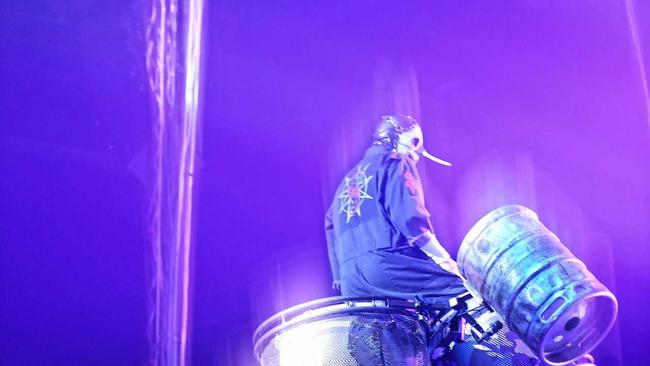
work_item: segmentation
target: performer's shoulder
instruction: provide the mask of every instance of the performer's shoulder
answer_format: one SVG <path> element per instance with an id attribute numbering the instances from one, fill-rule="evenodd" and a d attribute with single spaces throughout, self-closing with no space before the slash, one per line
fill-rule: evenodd
<path id="1" fill-rule="evenodd" d="M 404 162 L 406 161 L 404 155 L 396 152 L 391 152 L 388 152 L 386 156 L 385 161 L 390 162 Z"/>
<path id="2" fill-rule="evenodd" d="M 410 166 L 412 163 L 410 159 L 406 155 L 395 152 L 390 152 L 386 157 L 384 161 L 388 164 L 390 165 L 397 166 L 401 166 L 405 165 Z"/>
<path id="3" fill-rule="evenodd" d="M 407 156 L 403 154 L 395 153 L 391 153 L 391 155 L 386 158 L 383 163 L 383 170 L 390 174 L 402 174 L 408 172 L 412 175 L 417 177 L 417 170 L 414 163 L 412 159 Z"/>

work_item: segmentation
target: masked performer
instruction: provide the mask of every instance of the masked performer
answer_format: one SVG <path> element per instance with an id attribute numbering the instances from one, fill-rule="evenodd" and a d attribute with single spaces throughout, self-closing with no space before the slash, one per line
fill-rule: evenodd
<path id="1" fill-rule="evenodd" d="M 417 296 L 426 301 L 445 300 L 467 292 L 455 262 L 436 238 L 425 203 L 422 186 L 416 166 L 421 156 L 448 167 L 452 164 L 433 156 L 424 149 L 422 131 L 417 121 L 407 115 L 383 116 L 374 134 L 374 141 L 361 160 L 348 173 L 340 184 L 325 219 L 325 227 L 329 258 L 333 277 L 333 288 L 340 291 L 343 296 L 380 297 L 395 297 L 411 299 Z M 512 332 L 502 332 L 497 337 L 480 344 L 470 339 L 455 346 L 439 364 L 450 365 L 542 365 L 528 352 L 519 352 L 517 344 L 524 345 Z M 588 360 L 572 364 L 584 365 L 591 364 Z"/>
<path id="2" fill-rule="evenodd" d="M 375 132 L 374 141 L 361 160 L 345 177 L 338 188 L 325 220 L 325 226 L 329 257 L 334 281 L 332 286 L 344 296 L 382 296 L 412 298 L 415 294 L 421 297 L 434 296 L 453 296 L 466 292 L 455 263 L 437 239 L 430 221 L 430 216 L 425 206 L 422 186 L 416 166 L 422 156 L 444 165 L 450 164 L 427 153 L 424 148 L 422 131 L 417 121 L 409 116 L 383 116 Z"/>

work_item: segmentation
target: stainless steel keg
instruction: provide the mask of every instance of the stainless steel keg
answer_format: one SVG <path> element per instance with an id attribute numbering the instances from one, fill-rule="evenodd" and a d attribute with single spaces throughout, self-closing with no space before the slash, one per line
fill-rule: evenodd
<path id="1" fill-rule="evenodd" d="M 566 364 L 589 352 L 599 344 L 613 325 L 617 311 L 617 301 L 613 294 L 587 270 L 586 266 L 569 251 L 556 236 L 540 222 L 534 211 L 522 206 L 510 205 L 492 211 L 475 224 L 464 239 L 458 254 L 458 262 L 461 273 L 468 281 L 537 355 L 542 360 L 552 365 Z"/>

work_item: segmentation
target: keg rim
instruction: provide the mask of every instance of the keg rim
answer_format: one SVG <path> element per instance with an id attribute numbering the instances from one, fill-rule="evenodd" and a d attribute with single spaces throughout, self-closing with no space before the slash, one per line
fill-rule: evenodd
<path id="1" fill-rule="evenodd" d="M 541 339 L 541 340 L 538 358 L 552 366 L 559 366 L 566 365 L 576 360 L 595 349 L 609 333 L 613 327 L 616 321 L 618 312 L 618 301 L 612 292 L 608 290 L 601 290 L 589 294 L 582 298 L 580 302 L 575 303 L 563 310 L 557 317 L 559 319 L 573 308 L 590 299 L 597 298 L 609 299 L 612 306 L 612 315 L 607 325 L 601 328 L 602 329 L 602 333 L 583 349 L 581 353 L 565 361 L 552 361 L 548 359 L 543 348 L 547 341 L 551 336 L 551 327 Z M 589 336 L 588 334 L 585 338 Z"/>

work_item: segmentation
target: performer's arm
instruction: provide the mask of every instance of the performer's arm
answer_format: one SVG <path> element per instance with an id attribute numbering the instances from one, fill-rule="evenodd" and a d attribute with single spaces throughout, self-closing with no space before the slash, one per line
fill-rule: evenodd
<path id="1" fill-rule="evenodd" d="M 340 277 L 338 261 L 336 256 L 335 245 L 335 239 L 332 216 L 332 207 L 331 205 L 326 214 L 325 219 L 325 230 L 328 252 L 329 260 L 332 272 L 333 279 L 332 288 L 336 290 L 340 290 Z"/>
<path id="2" fill-rule="evenodd" d="M 458 274 L 458 270 L 456 265 L 445 248 L 438 242 L 430 222 L 430 215 L 425 206 L 421 182 L 415 164 L 409 158 L 400 156 L 390 163 L 387 171 L 385 206 L 391 221 L 400 232 L 409 239 L 409 244 L 417 246 L 445 270 Z"/>
<path id="3" fill-rule="evenodd" d="M 424 252 L 441 267 L 447 271 L 455 274 L 462 278 L 460 273 L 456 262 L 451 258 L 449 254 L 444 247 L 440 244 L 435 235 L 432 235 L 430 239 L 425 243 L 418 246 Z"/>

